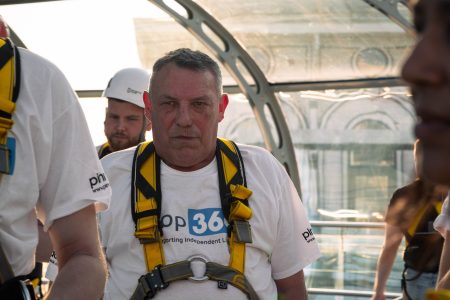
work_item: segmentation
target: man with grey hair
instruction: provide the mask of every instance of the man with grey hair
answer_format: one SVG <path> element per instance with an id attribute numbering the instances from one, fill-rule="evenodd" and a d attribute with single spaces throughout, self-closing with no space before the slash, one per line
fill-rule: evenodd
<path id="1" fill-rule="evenodd" d="M 153 68 L 149 94 L 144 97 L 146 115 L 152 122 L 154 140 L 127 150 L 113 153 L 101 160 L 114 189 L 110 211 L 101 213 L 99 225 L 110 274 L 105 292 L 105 299 L 276 299 L 279 294 L 286 299 L 307 299 L 303 268 L 319 257 L 319 249 L 298 193 L 284 168 L 267 150 L 258 147 L 238 144 L 217 137 L 218 123 L 223 119 L 229 96 L 222 94 L 221 72 L 217 63 L 204 53 L 187 49 L 179 49 L 169 53 L 156 62 Z"/>

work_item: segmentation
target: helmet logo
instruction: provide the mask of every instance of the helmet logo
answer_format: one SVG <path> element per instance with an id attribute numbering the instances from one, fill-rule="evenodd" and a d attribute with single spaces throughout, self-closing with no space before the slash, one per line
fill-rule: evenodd
<path id="1" fill-rule="evenodd" d="M 136 90 L 129 88 L 127 88 L 127 93 L 137 94 L 141 94 L 143 93 Z"/>

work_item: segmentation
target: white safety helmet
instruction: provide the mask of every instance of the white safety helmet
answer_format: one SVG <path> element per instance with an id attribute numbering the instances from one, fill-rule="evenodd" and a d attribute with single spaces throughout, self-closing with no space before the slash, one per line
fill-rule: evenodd
<path id="1" fill-rule="evenodd" d="M 112 98 L 129 102 L 138 106 L 144 108 L 143 96 L 143 92 L 149 90 L 150 74 L 143 69 L 137 68 L 126 68 L 117 72 L 110 80 L 106 88 L 103 93 L 102 97 Z"/>

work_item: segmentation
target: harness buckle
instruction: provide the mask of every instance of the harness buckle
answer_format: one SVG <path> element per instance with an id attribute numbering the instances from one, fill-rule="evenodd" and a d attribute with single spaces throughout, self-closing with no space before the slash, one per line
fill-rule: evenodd
<path id="1" fill-rule="evenodd" d="M 252 243 L 251 227 L 248 221 L 238 220 L 234 220 L 231 225 L 231 229 L 236 235 L 237 241 L 241 242 L 242 243 Z"/>
<path id="2" fill-rule="evenodd" d="M 206 264 L 208 261 L 204 256 L 198 255 L 194 255 L 192 256 L 191 256 L 186 260 L 190 262 L 190 267 L 194 276 L 189 277 L 188 279 L 193 281 L 198 282 L 204 281 L 209 279 L 209 277 L 205 275 L 206 273 Z"/>
<path id="3" fill-rule="evenodd" d="M 141 276 L 138 281 L 138 289 L 140 288 L 146 298 L 145 299 L 149 298 L 153 298 L 159 290 L 167 288 L 169 284 L 164 282 L 164 280 L 161 273 L 160 266 L 156 266 L 153 270 L 153 271 Z"/>
<path id="4" fill-rule="evenodd" d="M 0 173 L 9 174 L 10 172 L 9 162 L 9 158 L 10 154 L 9 153 L 10 151 L 6 144 L 1 144 L 0 142 Z"/>

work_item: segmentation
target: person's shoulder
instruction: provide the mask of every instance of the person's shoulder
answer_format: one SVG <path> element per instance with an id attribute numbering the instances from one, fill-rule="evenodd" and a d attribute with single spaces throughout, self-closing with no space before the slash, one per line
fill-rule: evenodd
<path id="1" fill-rule="evenodd" d="M 392 199 L 394 199 L 405 198 L 411 200 L 416 200 L 421 193 L 422 187 L 422 183 L 420 180 L 416 180 L 411 183 L 397 189 L 393 194 Z"/>
<path id="2" fill-rule="evenodd" d="M 120 168 L 131 169 L 131 166 L 134 155 L 136 148 L 136 146 L 130 148 L 114 152 L 109 154 L 105 156 L 101 159 L 102 164 L 105 171 L 116 168 Z"/>
<path id="3" fill-rule="evenodd" d="M 257 158 L 262 157 L 262 158 L 269 157 L 273 157 L 273 155 L 266 149 L 262 147 L 258 146 L 236 143 L 237 146 L 242 155 L 245 156 L 253 157 Z"/>
<path id="4" fill-rule="evenodd" d="M 61 72 L 60 70 L 54 63 L 40 55 L 29 50 L 25 48 L 18 47 L 19 54 L 21 65 L 21 67 L 26 68 L 28 71 L 28 68 L 35 66 L 40 68 L 44 68 L 50 70 L 56 71 L 57 72 Z"/>
<path id="5" fill-rule="evenodd" d="M 263 147 L 245 144 L 237 144 L 238 148 L 240 152 L 246 168 L 248 167 L 255 171 L 257 171 L 253 169 L 258 169 L 260 172 L 274 175 L 284 173 L 285 169 L 273 154 L 268 150 Z"/>

